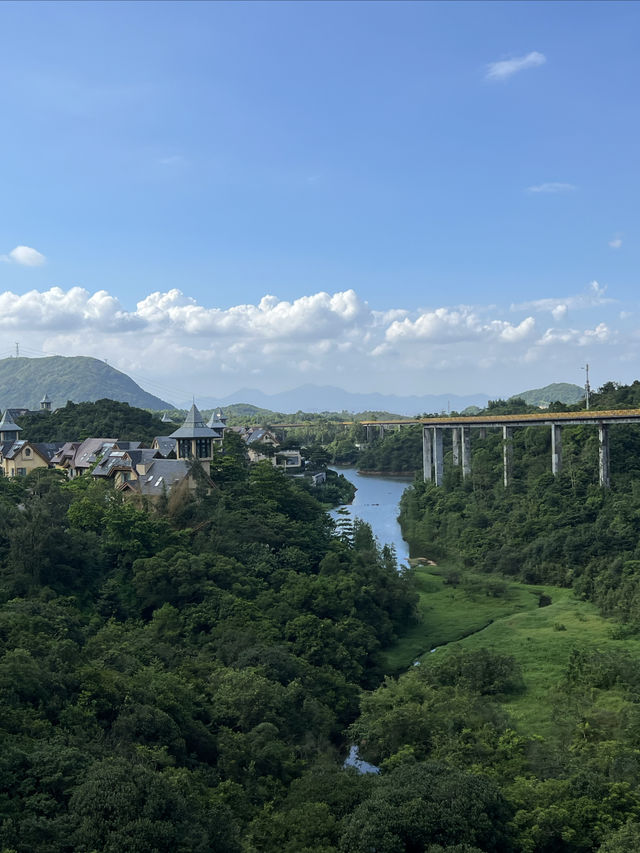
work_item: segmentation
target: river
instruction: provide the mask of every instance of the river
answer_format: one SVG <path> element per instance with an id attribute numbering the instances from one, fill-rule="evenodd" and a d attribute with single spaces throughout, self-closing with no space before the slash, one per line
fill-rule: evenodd
<path id="1" fill-rule="evenodd" d="M 402 537 L 401 529 L 397 519 L 399 512 L 399 503 L 403 492 L 413 480 L 402 478 L 359 474 L 356 468 L 333 468 L 343 475 L 358 488 L 353 503 L 337 508 L 330 513 L 336 521 L 346 513 L 352 518 L 358 518 L 370 525 L 376 538 L 381 545 L 388 544 L 394 546 L 399 566 L 407 563 L 409 558 L 408 545 Z M 345 767 L 355 767 L 361 774 L 379 773 L 379 768 L 361 759 L 359 755 L 358 745 L 353 744 L 344 763 Z"/>
<path id="2" fill-rule="evenodd" d="M 352 503 L 332 511 L 331 515 L 335 520 L 344 517 L 345 512 L 353 518 L 359 518 L 370 525 L 375 536 L 381 545 L 389 544 L 395 547 L 398 565 L 405 564 L 409 558 L 408 546 L 403 538 L 397 519 L 399 512 L 399 503 L 402 493 L 413 480 L 409 478 L 387 477 L 380 475 L 362 475 L 354 468 L 333 468 L 356 486 L 357 492 Z"/>

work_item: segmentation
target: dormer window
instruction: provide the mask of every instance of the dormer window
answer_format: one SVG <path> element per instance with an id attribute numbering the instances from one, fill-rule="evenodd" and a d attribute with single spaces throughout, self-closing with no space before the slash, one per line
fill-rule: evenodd
<path id="1" fill-rule="evenodd" d="M 25 457 L 29 457 L 31 455 L 31 451 L 29 447 L 25 448 L 24 453 Z"/>

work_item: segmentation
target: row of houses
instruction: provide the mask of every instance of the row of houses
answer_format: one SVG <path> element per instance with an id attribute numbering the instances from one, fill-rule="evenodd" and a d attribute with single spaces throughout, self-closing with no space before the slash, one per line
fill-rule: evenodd
<path id="1" fill-rule="evenodd" d="M 63 470 L 70 479 L 90 472 L 94 478 L 113 479 L 116 489 L 155 498 L 178 487 L 194 490 L 196 486 L 196 479 L 192 471 L 192 461 L 210 462 L 213 458 L 215 445 L 222 445 L 225 430 L 230 429 L 240 434 L 247 446 L 250 462 L 266 459 L 292 473 L 303 470 L 303 461 L 299 450 L 279 450 L 277 438 L 268 430 L 256 427 L 227 427 L 226 419 L 221 411 L 213 413 L 207 424 L 194 403 L 181 426 L 169 435 L 155 437 L 150 447 L 143 447 L 141 442 L 98 437 L 75 442 L 34 442 L 20 438 L 21 427 L 15 422 L 14 410 L 6 409 L 0 423 L 0 472 L 7 477 L 25 476 L 35 469 L 45 467 Z M 164 415 L 163 422 L 171 422 Z"/>

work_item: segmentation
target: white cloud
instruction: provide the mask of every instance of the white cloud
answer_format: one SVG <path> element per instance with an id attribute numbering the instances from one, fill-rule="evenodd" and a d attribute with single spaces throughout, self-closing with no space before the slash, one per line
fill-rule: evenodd
<path id="1" fill-rule="evenodd" d="M 618 249 L 622 247 L 623 242 L 621 238 L 619 237 L 615 237 L 610 240 L 608 244 L 609 246 L 610 247 L 614 249 Z"/>
<path id="2" fill-rule="evenodd" d="M 538 185 L 529 186 L 526 191 L 533 193 L 545 193 L 549 194 L 567 192 L 573 191 L 577 189 L 576 185 L 564 182 L 545 182 Z"/>
<path id="3" fill-rule="evenodd" d="M 500 339 L 506 342 L 513 343 L 523 341 L 533 333 L 535 325 L 535 319 L 529 316 L 522 321 L 519 325 L 515 326 L 508 323 L 504 324 L 500 332 Z"/>
<path id="4" fill-rule="evenodd" d="M 9 263 L 13 263 L 25 266 L 42 266 L 46 261 L 45 256 L 33 248 L 22 245 L 18 245 L 6 255 L 0 255 L 0 260 Z"/>
<path id="5" fill-rule="evenodd" d="M 524 371 L 537 366 L 530 382 L 571 380 L 566 350 L 592 348 L 623 354 L 640 351 L 640 342 L 629 329 L 624 340 L 616 330 L 620 306 L 606 316 L 605 288 L 593 281 L 582 295 L 533 301 L 516 306 L 439 306 L 413 311 L 398 306 L 375 311 L 354 290 L 332 293 L 321 291 L 289 301 L 268 294 L 255 304 L 239 304 L 224 308 L 203 304 L 178 289 L 151 293 L 129 310 L 105 289 L 94 293 L 80 287 L 0 294 L 0 353 L 9 351 L 17 339 L 26 350 L 104 358 L 163 398 L 180 402 L 192 393 L 211 396 L 254 385 L 268 392 L 293 387 L 306 381 L 394 393 L 414 393 L 425 387 L 440 391 L 485 390 L 487 380 L 491 393 L 502 394 L 506 377 L 513 373 L 515 390 L 526 385 Z M 564 327 L 570 309 L 591 310 L 596 321 Z M 555 325 L 544 325 L 540 317 L 547 313 Z"/>
<path id="6" fill-rule="evenodd" d="M 566 303 L 560 303 L 551 309 L 551 313 L 555 321 L 558 322 L 566 317 L 568 311 L 568 307 Z"/>
<path id="7" fill-rule="evenodd" d="M 61 288 L 55 287 L 47 291 L 41 292 L 33 290 L 21 295 L 6 291 L 0 294 L 0 329 L 35 329 L 58 330 L 82 328 L 93 328 L 97 331 L 104 330 L 124 331 L 140 327 L 140 318 L 124 312 L 117 300 L 105 291 L 98 291 L 92 295 L 83 288 L 74 287 L 65 292 Z"/>
<path id="8" fill-rule="evenodd" d="M 533 51 L 524 56 L 493 62 L 488 64 L 486 74 L 486 79 L 493 80 L 504 80 L 521 71 L 543 65 L 546 61 L 545 55 L 537 51 Z"/>
<path id="9" fill-rule="evenodd" d="M 530 335 L 535 325 L 533 317 L 528 317 L 516 326 L 507 321 L 497 319 L 487 322 L 482 320 L 479 315 L 470 308 L 464 306 L 457 309 L 439 308 L 433 311 L 425 312 L 414 319 L 406 317 L 402 320 L 396 320 L 387 328 L 385 337 L 388 343 L 392 344 L 405 341 L 426 341 L 436 344 L 476 341 L 481 339 L 500 341 L 507 343 L 517 342 Z"/>
<path id="10" fill-rule="evenodd" d="M 604 323 L 599 323 L 595 328 L 582 330 L 570 329 L 566 329 L 560 330 L 552 328 L 546 330 L 542 336 L 536 343 L 537 345 L 546 346 L 560 343 L 565 344 L 581 346 L 585 346 L 594 343 L 606 343 L 611 339 L 612 333 L 609 327 Z"/>
<path id="11" fill-rule="evenodd" d="M 550 312 L 556 321 L 566 317 L 568 310 L 579 310 L 588 309 L 609 304 L 616 301 L 605 296 L 607 288 L 594 280 L 589 284 L 584 293 L 557 298 L 549 297 L 510 305 L 512 311 L 533 311 L 539 313 Z"/>

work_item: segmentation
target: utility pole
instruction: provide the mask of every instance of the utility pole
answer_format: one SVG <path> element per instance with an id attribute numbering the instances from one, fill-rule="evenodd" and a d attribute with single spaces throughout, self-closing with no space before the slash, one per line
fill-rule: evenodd
<path id="1" fill-rule="evenodd" d="M 18 358 L 20 353 L 19 352 L 19 343 L 17 342 L 15 342 L 15 357 Z"/>
<path id="2" fill-rule="evenodd" d="M 590 394 L 591 388 L 590 390 L 589 375 L 589 364 L 587 363 L 584 369 L 586 372 L 585 390 L 586 404 L 586 410 L 589 410 L 590 406 Z"/>

